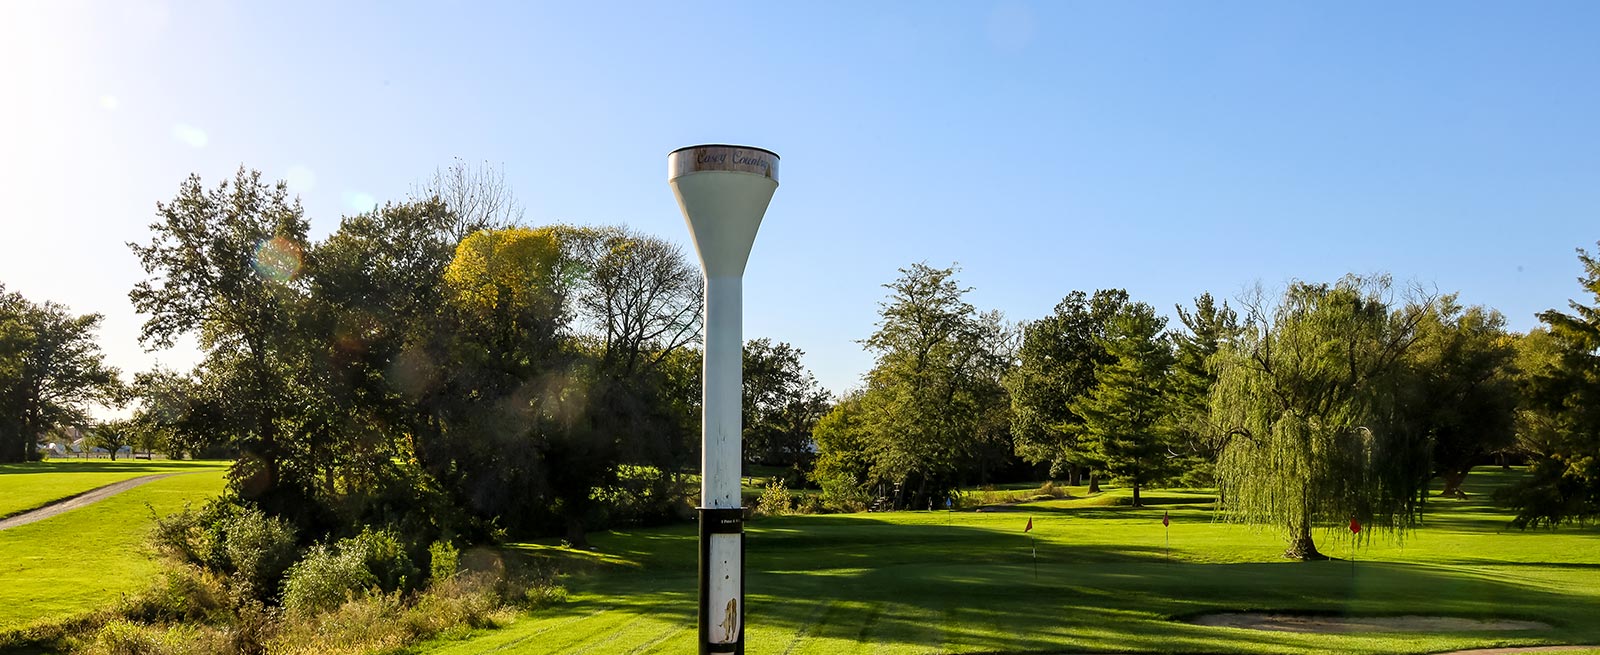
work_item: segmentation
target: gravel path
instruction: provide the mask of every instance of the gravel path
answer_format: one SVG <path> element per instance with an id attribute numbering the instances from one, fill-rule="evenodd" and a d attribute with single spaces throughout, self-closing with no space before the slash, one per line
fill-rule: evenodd
<path id="1" fill-rule="evenodd" d="M 121 481 L 97 488 L 89 491 L 0 521 L 0 530 L 7 529 L 47 519 L 63 513 L 84 507 L 150 482 L 179 474 L 173 473 L 148 475 Z"/>

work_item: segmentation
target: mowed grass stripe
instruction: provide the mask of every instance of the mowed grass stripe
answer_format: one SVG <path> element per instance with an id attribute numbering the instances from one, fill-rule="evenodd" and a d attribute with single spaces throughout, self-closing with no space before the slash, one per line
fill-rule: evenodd
<path id="1" fill-rule="evenodd" d="M 0 627 L 13 627 L 43 620 L 59 619 L 109 605 L 123 594 L 143 591 L 158 572 L 159 566 L 145 544 L 152 521 L 150 507 L 162 515 L 180 510 L 186 501 L 199 502 L 215 496 L 224 486 L 224 473 L 219 469 L 189 475 L 181 475 L 154 481 L 99 502 L 49 519 L 0 531 Z"/>
<path id="2" fill-rule="evenodd" d="M 865 652 L 861 637 L 870 625 L 876 622 L 875 616 L 881 609 L 882 601 L 839 600 L 831 603 L 819 622 L 800 643 L 798 648 L 793 651 L 796 655 L 820 655 Z"/>
<path id="3" fill-rule="evenodd" d="M 770 652 L 774 650 L 773 646 L 780 643 L 784 645 L 781 655 L 791 655 L 833 605 L 831 601 L 817 601 L 802 604 L 809 606 L 810 610 L 803 622 L 792 633 L 777 626 L 763 625 L 750 631 L 761 636 L 761 644 Z M 752 641 L 752 646 L 759 642 Z"/>
<path id="4" fill-rule="evenodd" d="M 651 638 L 636 646 L 627 653 L 630 655 L 640 655 L 648 653 L 657 652 L 655 649 L 665 641 L 684 632 L 692 629 L 692 626 L 678 625 L 668 627 Z"/>
<path id="5" fill-rule="evenodd" d="M 584 655 L 588 653 L 615 653 L 618 646 L 611 646 L 615 642 L 620 641 L 624 643 L 636 643 L 637 639 L 630 639 L 629 636 L 642 637 L 639 633 L 640 622 L 639 617 L 631 617 L 624 615 L 613 616 L 613 624 L 621 623 L 621 627 L 608 630 L 603 638 L 576 642 L 569 650 L 557 651 L 565 655 Z"/>
<path id="6" fill-rule="evenodd" d="M 438 640 L 423 644 L 421 648 L 425 652 L 443 655 L 486 655 L 493 653 L 548 652 L 539 638 L 550 633 L 575 627 L 611 612 L 611 607 L 599 607 L 579 612 L 575 610 L 542 617 L 525 617 L 509 626 L 498 630 L 487 631 L 463 641 L 452 641 Z"/>

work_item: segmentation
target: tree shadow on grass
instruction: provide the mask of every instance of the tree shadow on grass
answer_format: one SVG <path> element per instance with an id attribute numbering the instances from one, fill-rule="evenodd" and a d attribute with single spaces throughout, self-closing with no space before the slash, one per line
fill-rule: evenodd
<path id="1" fill-rule="evenodd" d="M 972 526 L 906 525 L 859 517 L 816 517 L 751 525 L 747 584 L 753 649 L 760 642 L 763 652 L 873 652 L 873 645 L 898 644 L 970 653 L 1329 651 L 1348 650 L 1418 652 L 1483 644 L 1498 639 L 1589 641 L 1600 639 L 1593 598 L 1446 567 L 1379 562 L 1359 564 L 1353 571 L 1348 562 L 1208 564 L 1166 561 L 1158 548 L 1039 542 L 1036 565 L 1026 534 Z M 624 614 L 629 622 L 659 622 L 648 634 L 676 635 L 671 625 L 694 625 L 696 536 L 692 528 L 609 535 L 596 541 L 601 553 L 627 564 L 603 564 L 571 583 L 577 600 L 555 611 L 552 618 L 587 622 L 589 616 Z M 1204 612 L 1271 611 L 1359 615 L 1427 614 L 1476 618 L 1509 618 L 1544 621 L 1556 627 L 1550 631 L 1443 635 L 1419 643 L 1376 641 L 1374 636 L 1297 634 L 1196 626 L 1175 619 Z M 595 634 L 617 648 L 625 646 L 614 631 Z M 692 638 L 692 632 L 661 641 L 663 649 Z"/>

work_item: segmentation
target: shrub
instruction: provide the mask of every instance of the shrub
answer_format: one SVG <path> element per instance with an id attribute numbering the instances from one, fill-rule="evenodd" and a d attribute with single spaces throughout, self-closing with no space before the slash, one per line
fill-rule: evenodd
<path id="1" fill-rule="evenodd" d="M 769 516 L 784 515 L 789 513 L 791 500 L 790 495 L 785 484 L 781 478 L 773 477 L 769 482 L 758 501 L 755 513 L 760 516 Z"/>
<path id="2" fill-rule="evenodd" d="M 429 557 L 430 579 L 436 581 L 447 580 L 455 576 L 460 567 L 460 551 L 454 544 L 443 540 L 435 542 L 429 546 Z"/>
<path id="3" fill-rule="evenodd" d="M 236 607 L 231 629 L 225 633 L 228 638 L 227 647 L 212 652 L 225 653 L 235 653 L 241 655 L 260 655 L 266 652 L 266 645 L 280 629 L 283 624 L 282 612 L 255 600 L 246 600 Z"/>
<path id="4" fill-rule="evenodd" d="M 101 655 L 154 655 L 163 652 L 157 631 L 141 625 L 122 620 L 110 621 L 96 632 L 94 639 L 85 650 L 86 654 Z"/>
<path id="5" fill-rule="evenodd" d="M 817 477 L 816 481 L 822 490 L 821 501 L 828 510 L 838 512 L 860 512 L 868 508 L 872 500 L 871 494 L 854 480 L 845 475 L 826 475 Z"/>
<path id="6" fill-rule="evenodd" d="M 340 551 L 353 551 L 358 553 L 375 584 L 384 592 L 391 592 L 414 589 L 419 581 L 420 571 L 410 558 L 400 537 L 396 532 L 389 530 L 372 531 L 369 527 L 356 537 L 339 541 L 337 546 Z"/>
<path id="7" fill-rule="evenodd" d="M 821 496 L 814 494 L 807 494 L 799 497 L 794 510 L 796 513 L 805 514 L 820 514 L 826 512 L 827 510 Z"/>
<path id="8" fill-rule="evenodd" d="M 194 566 L 183 565 L 170 568 L 145 592 L 133 597 L 125 597 L 116 612 L 130 619 L 146 622 L 170 621 L 183 622 L 207 622 L 226 615 L 229 605 L 229 598 L 225 583 L 220 577 Z"/>
<path id="9" fill-rule="evenodd" d="M 451 631 L 498 626 L 511 621 L 515 614 L 504 607 L 496 590 L 497 575 L 485 573 L 464 573 L 437 582 L 408 605 L 401 593 L 375 594 L 349 598 L 328 612 L 308 615 L 290 614 L 283 623 L 283 627 L 267 646 L 269 655 L 353 655 L 378 652 L 396 652 L 415 641 Z"/>
<path id="10" fill-rule="evenodd" d="M 416 637 L 409 622 L 403 620 L 407 612 L 398 594 L 373 594 L 339 603 L 328 612 L 311 615 L 289 615 L 273 638 L 266 642 L 266 652 L 272 655 L 363 655 L 368 653 L 397 651 Z"/>
<path id="11" fill-rule="evenodd" d="M 392 593 L 406 590 L 418 577 L 418 570 L 411 561 L 397 535 L 389 530 L 372 531 L 368 529 L 357 536 L 339 541 L 331 547 L 323 545 L 314 546 L 305 557 L 290 569 L 284 584 L 284 608 L 293 614 L 304 615 L 334 609 L 346 601 L 364 595 L 371 589 Z"/>
<path id="12" fill-rule="evenodd" d="M 436 581 L 427 591 L 419 596 L 407 618 L 416 634 L 434 634 L 457 627 L 477 628 L 492 627 L 510 616 L 503 608 L 501 598 L 497 590 L 498 577 L 489 573 L 465 573 L 450 578 Z"/>
<path id="13" fill-rule="evenodd" d="M 564 603 L 569 596 L 565 587 L 554 583 L 536 583 L 528 587 L 523 594 L 523 604 L 530 609 L 540 609 Z"/>
<path id="14" fill-rule="evenodd" d="M 336 608 L 351 596 L 365 592 L 375 584 L 375 580 L 367 568 L 362 554 L 354 549 L 338 550 L 319 544 L 311 548 L 305 557 L 291 567 L 285 580 L 283 600 L 284 608 L 293 615 L 308 615 Z"/>
<path id="15" fill-rule="evenodd" d="M 293 563 L 297 554 L 295 529 L 282 519 L 268 517 L 258 509 L 240 506 L 234 499 L 217 498 L 198 511 L 186 504 L 182 511 L 163 517 L 156 516 L 150 536 L 151 543 L 157 551 L 181 563 L 195 566 L 218 575 L 229 576 L 228 585 L 236 597 L 244 599 L 270 600 L 289 565 Z"/>
<path id="16" fill-rule="evenodd" d="M 204 567 L 215 571 L 226 572 L 226 556 L 222 549 L 222 522 L 237 513 L 238 507 L 221 499 L 216 499 L 207 504 L 203 511 L 195 511 L 187 501 L 182 511 L 164 517 L 156 516 L 152 507 L 151 511 L 154 521 L 150 536 L 151 543 L 158 552 L 183 563 Z"/>
<path id="17" fill-rule="evenodd" d="M 189 625 L 151 626 L 119 619 L 107 622 L 93 633 L 92 639 L 74 652 L 84 655 L 209 655 L 214 653 L 229 652 L 228 636 L 215 628 Z"/>
<path id="18" fill-rule="evenodd" d="M 295 529 L 282 519 L 268 517 L 258 509 L 248 508 L 222 521 L 223 545 L 229 567 L 244 581 L 251 585 L 252 597 L 265 600 L 269 598 L 296 557 Z"/>

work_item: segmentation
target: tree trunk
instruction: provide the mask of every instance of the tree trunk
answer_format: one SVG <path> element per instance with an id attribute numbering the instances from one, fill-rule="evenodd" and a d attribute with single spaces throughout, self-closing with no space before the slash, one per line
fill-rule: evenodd
<path id="1" fill-rule="evenodd" d="M 1442 473 L 1444 484 L 1439 496 L 1466 500 L 1467 494 L 1460 489 L 1464 479 L 1468 474 L 1471 468 L 1457 471 L 1446 471 Z"/>
<path id="2" fill-rule="evenodd" d="M 1100 493 L 1101 489 L 1098 482 L 1098 471 L 1091 468 L 1088 472 L 1089 484 L 1088 493 Z"/>
<path id="3" fill-rule="evenodd" d="M 14 434 L 7 434 L 0 430 L 0 463 L 28 462 L 28 445 L 19 431 Z"/>
<path id="4" fill-rule="evenodd" d="M 1140 484 L 1136 477 L 1132 483 L 1133 507 L 1142 507 Z"/>
<path id="5" fill-rule="evenodd" d="M 1069 464 L 1068 469 L 1068 486 L 1079 486 L 1082 482 L 1081 472 L 1080 467 L 1076 464 Z"/>
<path id="6" fill-rule="evenodd" d="M 1303 561 L 1327 560 L 1329 558 L 1318 551 L 1312 538 L 1309 518 L 1302 521 L 1298 531 L 1298 536 L 1291 540 L 1290 547 L 1282 554 L 1285 558 Z"/>

